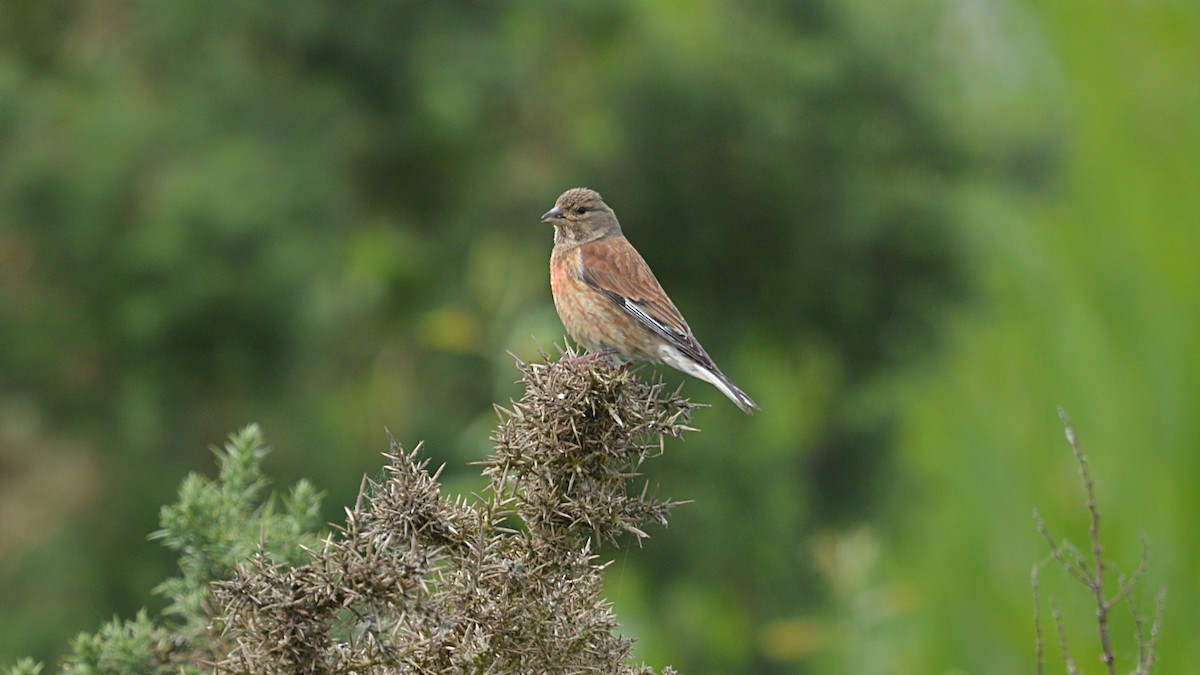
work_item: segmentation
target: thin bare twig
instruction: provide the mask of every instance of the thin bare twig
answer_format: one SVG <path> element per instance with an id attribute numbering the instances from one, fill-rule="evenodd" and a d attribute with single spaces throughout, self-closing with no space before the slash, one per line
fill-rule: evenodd
<path id="1" fill-rule="evenodd" d="M 1089 533 L 1093 558 L 1093 568 L 1090 588 L 1096 599 L 1096 610 L 1097 624 L 1102 650 L 1102 660 L 1106 665 L 1110 675 L 1117 675 L 1109 628 L 1108 614 L 1112 606 L 1104 597 L 1104 587 L 1105 561 L 1099 532 L 1100 514 L 1095 497 L 1094 484 L 1089 472 L 1086 455 L 1082 451 L 1074 428 L 1063 407 L 1059 405 L 1058 414 L 1064 425 L 1066 436 L 1078 463 L 1080 475 L 1084 482 L 1087 499 L 1087 505 L 1091 518 Z"/>
<path id="2" fill-rule="evenodd" d="M 1049 531 L 1039 510 L 1035 508 L 1033 512 L 1036 527 L 1047 543 L 1053 556 L 1068 573 L 1085 586 L 1091 588 L 1094 582 L 1089 569 L 1079 552 L 1067 541 L 1057 542 Z"/>
<path id="3" fill-rule="evenodd" d="M 1064 623 L 1062 619 L 1061 613 L 1055 600 L 1051 597 L 1049 601 L 1059 637 L 1061 650 L 1067 669 L 1068 675 L 1079 675 L 1079 672 L 1071 655 L 1068 646 L 1066 632 Z"/>
<path id="4" fill-rule="evenodd" d="M 1116 659 L 1111 640 L 1109 614 L 1120 602 L 1127 602 L 1133 617 L 1138 651 L 1136 675 L 1148 674 L 1156 658 L 1157 643 L 1165 600 L 1161 592 L 1148 638 L 1145 629 L 1145 617 L 1138 612 L 1134 590 L 1147 570 L 1149 561 L 1149 544 L 1144 532 L 1140 533 L 1142 551 L 1138 565 L 1132 575 L 1127 578 L 1116 564 L 1106 559 L 1100 536 L 1100 512 L 1088 463 L 1074 428 L 1064 409 L 1060 405 L 1058 412 L 1084 484 L 1087 508 L 1090 518 L 1088 534 L 1091 559 L 1065 539 L 1057 543 L 1036 508 L 1033 515 L 1037 529 L 1049 546 L 1053 557 L 1067 573 L 1087 588 L 1094 597 L 1096 624 L 1102 650 L 1101 659 L 1110 675 L 1117 675 Z M 1035 565 L 1032 576 L 1035 607 L 1035 629 L 1037 633 L 1038 674 L 1044 670 L 1044 650 L 1041 628 L 1038 570 Z M 1063 620 L 1052 596 L 1050 602 L 1068 673 L 1077 673 L 1077 668 L 1068 651 Z M 1105 596 L 1105 575 L 1110 569 L 1117 574 L 1116 589 L 1111 597 Z"/>
<path id="5" fill-rule="evenodd" d="M 1133 621 L 1138 650 L 1137 669 L 1134 671 L 1135 675 L 1141 675 L 1145 672 L 1143 668 L 1147 657 L 1146 650 L 1148 643 L 1145 637 L 1145 617 L 1137 611 L 1137 602 L 1133 583 L 1127 583 L 1123 575 L 1118 579 L 1123 589 L 1128 588 L 1126 595 L 1131 616 Z"/>
<path id="6" fill-rule="evenodd" d="M 1143 673 L 1149 673 L 1156 659 L 1157 653 L 1157 644 L 1160 633 L 1162 617 L 1165 610 L 1166 594 L 1166 588 L 1161 588 L 1157 596 L 1155 613 L 1150 632 L 1150 638 L 1145 650 L 1145 658 L 1143 662 L 1139 664 L 1139 675 Z"/>
<path id="7" fill-rule="evenodd" d="M 1122 576 L 1118 583 L 1119 587 L 1117 593 L 1107 601 L 1110 608 L 1114 606 L 1128 596 L 1130 599 L 1130 603 L 1136 611 L 1136 605 L 1131 596 L 1134 588 L 1147 569 L 1149 558 L 1149 546 L 1148 541 L 1144 532 L 1139 532 L 1141 544 L 1142 552 L 1139 564 L 1132 576 L 1127 579 Z"/>
<path id="8" fill-rule="evenodd" d="M 1034 618 L 1036 641 L 1036 671 L 1037 675 L 1043 675 L 1045 663 L 1044 652 L 1044 641 L 1041 623 L 1040 598 L 1039 592 L 1038 565 L 1034 564 L 1031 570 L 1031 582 L 1034 605 Z"/>

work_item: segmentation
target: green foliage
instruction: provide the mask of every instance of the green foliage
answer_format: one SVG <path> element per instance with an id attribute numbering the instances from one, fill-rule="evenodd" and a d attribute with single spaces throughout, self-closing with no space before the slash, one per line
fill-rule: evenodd
<path id="1" fill-rule="evenodd" d="M 276 498 L 263 495 L 268 485 L 260 466 L 267 453 L 259 428 L 254 424 L 233 437 L 223 450 L 215 450 L 220 474 L 215 481 L 196 474 L 190 475 L 180 487 L 178 503 L 163 508 L 160 517 L 162 528 L 150 536 L 177 553 L 182 575 L 167 580 L 155 589 L 156 593 L 171 600 L 164 613 L 183 619 L 195 631 L 203 630 L 211 597 L 210 581 L 229 577 L 234 567 L 265 546 L 271 559 L 293 563 L 307 557 L 307 550 L 317 545 L 323 529 L 319 513 L 321 496 L 308 481 L 301 480 L 282 498 L 280 507 L 276 508 Z"/>
<path id="2" fill-rule="evenodd" d="M 1192 310 L 1200 272 L 1189 252 L 1200 246 L 1200 205 L 1191 186 L 1200 183 L 1200 90 L 1185 84 L 1200 77 L 1200 7 L 1194 4 L 1110 5 L 1099 11 L 1093 2 L 1065 2 L 1019 14 L 1010 28 L 1028 36 L 1032 53 L 1049 50 L 1059 112 L 1070 119 L 1061 141 L 1064 170 L 1051 192 L 1036 200 L 975 199 L 965 260 L 977 270 L 986 302 L 976 311 L 955 314 L 948 323 L 947 351 L 942 363 L 902 386 L 901 455 L 915 482 L 894 561 L 926 603 L 913 625 L 912 642 L 925 645 L 912 659 L 914 673 L 956 669 L 987 673 L 1031 672 L 1027 565 L 1046 556 L 1044 543 L 1031 529 L 1026 515 L 1035 504 L 1057 532 L 1085 532 L 1088 518 L 1080 506 L 1073 462 L 1046 441 L 1061 433 L 1054 406 L 1063 404 L 1085 436 L 1105 525 L 1106 553 L 1131 574 L 1141 554 L 1139 530 L 1144 530 L 1153 558 L 1139 597 L 1141 611 L 1148 614 L 1154 589 L 1165 586 L 1170 594 L 1156 661 L 1162 672 L 1186 672 L 1200 662 L 1200 646 L 1189 627 L 1200 625 L 1200 548 L 1191 545 L 1200 496 L 1193 486 L 1200 471 L 1200 419 L 1195 414 L 1200 376 L 1200 315 Z M 1041 579 L 1044 595 L 1060 598 L 1071 648 L 1085 673 L 1102 669 L 1090 656 L 1101 652 L 1091 617 L 1096 609 L 1072 578 L 1047 569 Z M 1114 619 L 1115 651 L 1124 659 L 1138 653 L 1132 617 L 1122 610 Z M 1055 658 L 1055 638 L 1049 637 L 1048 657 Z"/>
<path id="3" fill-rule="evenodd" d="M 30 658 L 26 657 L 21 659 L 11 667 L 6 668 L 4 672 L 8 675 L 40 675 L 43 670 L 43 665 Z"/>
<path id="4" fill-rule="evenodd" d="M 133 620 L 113 619 L 94 634 L 83 633 L 74 640 L 62 672 L 77 675 L 144 673 L 208 672 L 205 665 L 226 652 L 226 641 L 213 623 L 215 608 L 211 582 L 232 577 L 235 567 L 256 553 L 284 563 L 298 561 L 318 543 L 322 528 L 318 516 L 320 496 L 305 480 L 294 486 L 282 500 L 283 508 L 276 508 L 275 499 L 267 494 L 267 481 L 260 466 L 268 453 L 259 428 L 253 425 L 232 436 L 223 449 L 214 448 L 219 471 L 216 480 L 193 473 L 182 482 L 176 502 L 161 509 L 161 529 L 151 535 L 177 554 L 180 574 L 160 584 L 154 592 L 169 601 L 161 617 L 153 617 L 143 608 Z"/>
<path id="5" fill-rule="evenodd" d="M 182 475 L 205 461 L 186 449 L 255 418 L 292 452 L 272 457 L 282 477 L 320 476 L 331 495 L 325 519 L 351 500 L 380 427 L 424 440 L 458 461 L 481 457 L 491 401 L 513 395 L 505 352 L 527 357 L 562 336 L 545 283 L 550 234 L 535 219 L 564 188 L 587 183 L 604 194 L 710 351 L 740 383 L 774 401 L 778 417 L 749 444 L 721 407 L 689 462 L 664 461 L 665 475 L 706 488 L 695 521 L 719 523 L 721 545 L 671 538 L 638 563 L 654 584 L 711 590 L 735 572 L 755 579 L 730 593 L 756 609 L 748 628 L 813 605 L 812 587 L 793 573 L 794 555 L 817 520 L 851 521 L 881 510 L 859 465 L 887 466 L 889 416 L 858 405 L 880 374 L 913 361 L 934 341 L 940 306 L 963 291 L 951 229 L 959 187 L 979 169 L 979 151 L 948 128 L 921 51 L 876 40 L 870 14 L 832 3 L 697 3 L 685 12 L 668 3 L 514 3 L 490 6 L 262 1 L 206 5 L 142 2 L 59 5 L 48 17 L 6 3 L 0 25 L 32 30 L 0 45 L 0 206 L 0 246 L 6 283 L 0 285 L 0 359 L 5 395 L 30 404 L 45 423 L 34 435 L 80 438 L 105 472 L 81 540 L 56 531 L 55 559 L 73 559 L 112 583 L 69 594 L 61 582 L 44 591 L 60 602 L 36 603 L 9 590 L 37 583 L 35 565 L 19 566 L 0 589 L 2 605 L 132 613 L 168 562 L 144 546 L 148 505 L 166 501 L 164 476 Z M 29 645 L 48 657 L 55 641 L 15 615 L 0 622 L 0 653 Z M 728 667 L 765 669 L 767 659 L 751 656 Z M 777 480 L 764 485 L 757 464 L 777 465 Z M 649 626 L 670 626 L 669 618 L 649 605 Z M 478 479 L 455 470 L 447 477 L 466 488 Z M 741 523 L 745 510 L 775 515 Z M 734 444 L 748 449 L 734 458 L 720 456 Z M 678 643 L 669 628 L 651 641 Z M 681 576 L 679 559 L 701 560 Z M 938 4 L 914 6 L 914 18 Z"/>
<path id="6" fill-rule="evenodd" d="M 111 675 L 126 674 L 165 675 L 178 671 L 177 666 L 170 664 L 170 644 L 171 636 L 168 630 L 155 624 L 144 610 L 139 612 L 134 620 L 124 621 L 115 618 L 94 634 L 82 634 L 71 642 L 72 653 L 63 669 L 64 673 L 71 675 Z M 189 673 L 198 673 L 197 668 L 184 669 Z"/>
<path id="7" fill-rule="evenodd" d="M 1026 568 L 1038 548 L 1023 516 L 1035 502 L 1053 522 L 1070 522 L 1046 440 L 1056 403 L 1073 409 L 1119 482 L 1101 476 L 1114 542 L 1137 542 L 1134 519 L 1154 542 L 1188 542 L 1200 499 L 1186 478 L 1200 473 L 1194 382 L 1200 379 L 1195 313 L 1200 17 L 1194 3 L 698 2 L 327 3 L 320 0 L 220 0 L 202 6 L 144 0 L 10 0 L 0 4 L 0 661 L 29 653 L 55 661 L 68 637 L 113 615 L 133 616 L 154 584 L 172 573 L 169 551 L 144 541 L 180 477 L 207 465 L 202 442 L 258 419 L 289 452 L 271 455 L 279 479 L 317 478 L 328 494 L 320 520 L 334 520 L 376 461 L 371 448 L 381 429 L 426 441 L 450 467 L 441 479 L 459 492 L 481 489 L 480 477 L 458 467 L 484 456 L 492 401 L 514 396 L 507 350 L 527 359 L 563 334 L 550 303 L 545 269 L 550 234 L 535 220 L 563 188 L 586 183 L 604 195 L 716 361 L 765 407 L 752 421 L 720 405 L 704 412 L 704 433 L 658 463 L 656 478 L 697 501 L 637 560 L 625 561 L 612 591 L 624 623 L 638 626 L 640 656 L 690 673 L 792 672 L 836 664 L 838 595 L 813 553 L 828 531 L 835 540 L 865 530 L 880 540 L 879 582 L 899 596 L 898 638 L 879 647 L 883 672 L 1006 672 L 1028 669 Z M 1198 555 L 1179 544 L 1161 557 L 1172 593 L 1190 594 Z M 1200 661 L 1200 647 L 1178 634 L 1162 635 L 1162 663 Z M 1179 596 L 1175 625 L 1200 625 L 1200 598 Z"/>

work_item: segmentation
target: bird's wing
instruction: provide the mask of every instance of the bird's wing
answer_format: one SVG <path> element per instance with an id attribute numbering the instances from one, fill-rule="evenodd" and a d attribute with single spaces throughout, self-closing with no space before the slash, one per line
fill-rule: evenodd
<path id="1" fill-rule="evenodd" d="M 619 236 L 594 241 L 580 247 L 581 275 L 585 283 L 604 294 L 636 320 L 668 340 L 687 355 L 702 364 L 712 364 L 712 360 L 694 337 L 684 318 L 667 295 L 645 261 L 625 237 Z"/>

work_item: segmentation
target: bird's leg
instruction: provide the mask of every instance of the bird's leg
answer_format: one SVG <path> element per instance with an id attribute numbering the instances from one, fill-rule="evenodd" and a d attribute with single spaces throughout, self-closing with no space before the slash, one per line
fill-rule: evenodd
<path id="1" fill-rule="evenodd" d="M 609 348 L 593 352 L 590 352 L 584 355 L 577 355 L 573 357 L 560 359 L 560 362 L 575 363 L 586 363 L 594 360 L 598 358 L 610 356 L 619 353 L 616 349 Z"/>

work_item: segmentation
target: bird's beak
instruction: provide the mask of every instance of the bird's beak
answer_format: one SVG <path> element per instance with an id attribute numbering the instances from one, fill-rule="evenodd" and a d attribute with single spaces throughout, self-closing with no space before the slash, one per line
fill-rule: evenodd
<path id="1" fill-rule="evenodd" d="M 548 211 L 542 216 L 541 221 L 544 223 L 554 223 L 561 222 L 564 218 L 564 214 L 561 208 L 556 206 Z"/>

